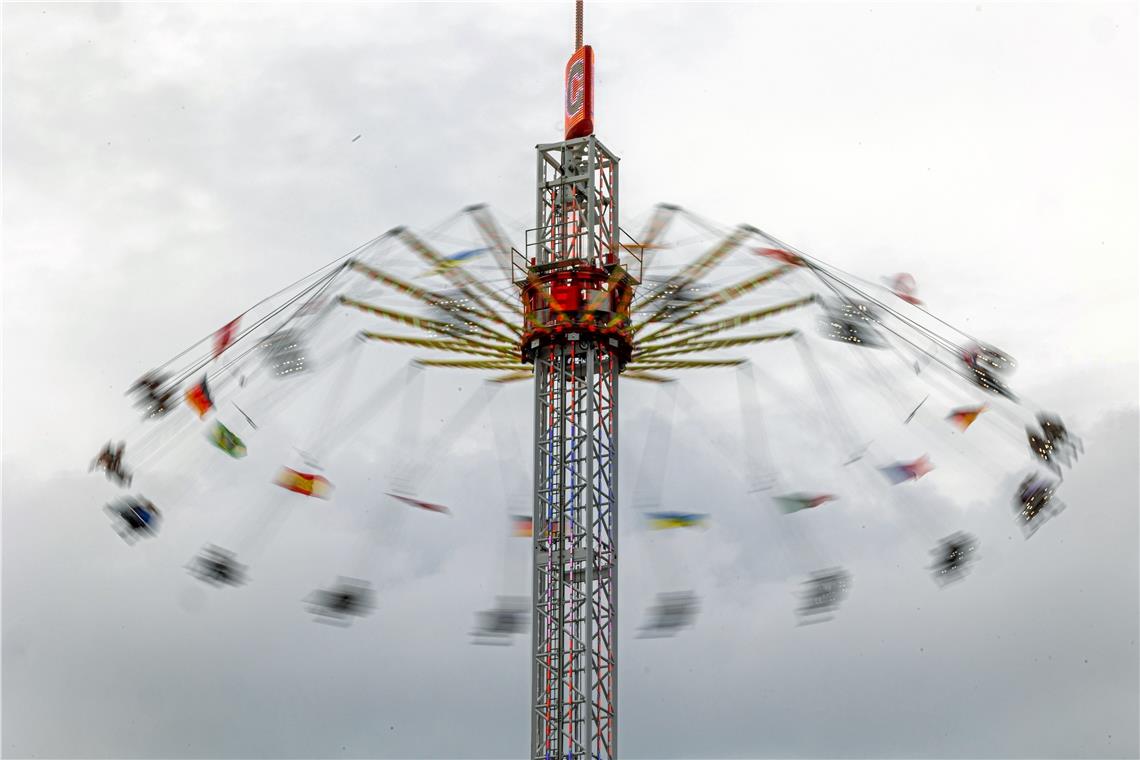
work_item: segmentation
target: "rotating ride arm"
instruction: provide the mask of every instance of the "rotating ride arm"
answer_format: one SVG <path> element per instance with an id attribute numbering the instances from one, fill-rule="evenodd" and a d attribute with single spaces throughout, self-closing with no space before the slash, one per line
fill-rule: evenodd
<path id="1" fill-rule="evenodd" d="M 633 361 L 638 361 L 645 357 L 656 359 L 666 356 L 720 349 L 765 342 L 787 339 L 795 336 L 798 331 L 794 330 L 781 332 L 724 338 L 715 340 L 693 341 L 682 341 L 678 343 L 667 344 L 669 347 L 650 348 L 636 351 L 633 356 Z"/>
<path id="2" fill-rule="evenodd" d="M 342 305 L 348 306 L 422 330 L 442 334 L 461 341 L 471 340 L 461 329 L 447 323 L 404 313 L 370 304 L 346 297 L 342 295 L 339 300 Z M 502 343 L 506 346 L 513 346 L 514 342 L 495 333 L 494 340 Z"/>
<path id="3" fill-rule="evenodd" d="M 651 372 L 635 370 L 627 370 L 620 376 L 625 379 L 656 383 L 669 383 L 674 382 L 674 379 L 667 376 L 655 374 Z"/>
<path id="4" fill-rule="evenodd" d="M 365 331 L 360 334 L 365 339 L 396 344 L 415 346 L 443 351 L 500 358 L 514 358 L 517 353 L 491 344 L 470 340 L 446 340 L 387 334 Z"/>
<path id="5" fill-rule="evenodd" d="M 518 313 L 520 306 L 458 267 L 449 267 L 447 260 L 416 235 L 405 228 L 398 228 L 393 232 L 402 242 L 428 264 L 439 271 L 466 297 L 476 304 L 486 317 L 516 333 L 521 333 L 518 327 L 507 321 L 488 305 L 485 299 L 490 298 L 512 313 Z"/>
<path id="6" fill-rule="evenodd" d="M 644 258 L 644 253 L 662 247 L 657 243 L 664 235 L 676 215 L 681 209 L 676 205 L 661 203 L 655 207 L 652 215 L 648 222 L 637 246 L 643 251 L 643 266 L 646 262 Z"/>
<path id="7" fill-rule="evenodd" d="M 469 317 L 468 322 L 474 327 L 489 337 L 503 341 L 515 340 L 497 332 L 475 319 L 488 319 L 501 323 L 502 319 L 496 314 L 455 302 L 451 299 L 429 291 L 392 275 L 357 261 L 352 261 L 349 265 L 351 269 L 368 277 L 373 280 L 392 287 L 396 291 L 434 307 L 461 312 Z M 508 324 L 509 329 L 515 329 Z"/>
<path id="8" fill-rule="evenodd" d="M 522 364 L 517 361 L 497 360 L 462 360 L 440 359 L 415 359 L 416 363 L 421 366 L 430 366 L 448 368 L 471 369 L 489 369 L 519 371 L 530 370 L 530 365 Z"/>
<path id="9" fill-rule="evenodd" d="M 632 361 L 627 365 L 628 369 L 635 371 L 644 369 L 649 370 L 667 370 L 690 369 L 738 366 L 749 360 L 741 358 L 734 359 L 708 360 L 656 360 Z"/>
<path id="10" fill-rule="evenodd" d="M 635 309 L 642 309 L 668 295 L 670 291 L 690 286 L 718 265 L 750 236 L 756 232 L 755 228 L 747 225 L 741 225 L 736 228 L 718 245 L 693 262 L 670 280 L 666 285 L 649 294 L 635 304 Z M 663 318 L 659 312 L 633 328 L 635 333 L 647 326 Z"/>
<path id="11" fill-rule="evenodd" d="M 470 216 L 484 241 L 491 250 L 505 278 L 509 281 L 512 277 L 512 248 L 486 204 L 477 204 L 466 207 L 463 211 Z M 512 314 L 521 314 L 521 308 L 518 303 L 511 302 L 504 304 Z"/>
<path id="12" fill-rule="evenodd" d="M 644 336 L 642 340 L 650 341 L 683 331 L 680 326 L 716 308 L 731 302 L 745 295 L 755 289 L 791 271 L 793 267 L 785 265 L 760 274 L 698 299 L 693 304 L 693 308 L 685 314 L 674 319 L 671 324 L 662 327 Z M 664 312 L 658 312 L 634 329 L 635 331 L 659 320 L 654 318 Z"/>
<path id="13" fill-rule="evenodd" d="M 651 341 L 641 345 L 637 355 L 644 356 L 670 349 L 684 349 L 693 345 L 693 340 L 741 326 L 815 303 L 818 297 L 813 295 L 708 323 L 683 328 L 673 334 L 674 340 L 666 342 Z"/>

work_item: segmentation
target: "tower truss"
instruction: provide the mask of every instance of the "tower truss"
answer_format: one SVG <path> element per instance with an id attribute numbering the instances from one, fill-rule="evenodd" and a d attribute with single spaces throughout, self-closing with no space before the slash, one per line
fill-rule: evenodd
<path id="1" fill-rule="evenodd" d="M 540 760 L 580 757 L 607 758 L 616 757 L 618 506 L 617 502 L 618 376 L 631 353 L 630 306 L 640 272 L 640 251 L 622 244 L 618 213 L 618 160 L 593 135 L 538 147 L 537 226 L 529 235 L 526 257 L 516 255 L 515 280 L 522 290 L 526 329 L 521 340 L 522 359 L 533 364 L 535 380 L 533 611 L 531 757 Z"/>

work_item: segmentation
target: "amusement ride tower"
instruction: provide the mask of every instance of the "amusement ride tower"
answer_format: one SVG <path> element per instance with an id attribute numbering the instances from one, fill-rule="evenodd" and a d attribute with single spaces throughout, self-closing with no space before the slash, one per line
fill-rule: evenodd
<path id="1" fill-rule="evenodd" d="M 618 158 L 593 135 L 593 50 L 581 42 L 582 1 L 576 6 L 576 48 L 565 69 L 565 140 L 537 146 L 536 228 L 528 233 L 525 256 L 514 251 L 514 280 L 521 290 L 525 322 L 520 344 L 522 359 L 534 367 L 533 627 L 530 758 L 542 760 L 582 757 L 605 760 L 617 756 L 618 456 L 618 377 L 633 351 L 630 306 L 640 275 L 641 256 L 636 246 L 623 243 L 619 220 Z"/>

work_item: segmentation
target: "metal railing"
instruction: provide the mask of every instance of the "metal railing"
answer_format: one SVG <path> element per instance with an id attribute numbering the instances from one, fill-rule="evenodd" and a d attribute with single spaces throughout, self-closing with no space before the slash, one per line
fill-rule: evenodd
<path id="1" fill-rule="evenodd" d="M 511 247 L 512 279 L 514 284 L 521 287 L 530 281 L 533 271 L 543 272 L 585 265 L 595 265 L 594 263 L 577 257 L 546 263 L 539 263 L 538 248 L 546 242 L 539 243 L 538 228 L 526 229 L 525 253 Z M 625 230 L 619 227 L 618 250 L 615 263 L 619 264 L 636 283 L 640 284 L 643 279 L 643 247 Z M 586 229 L 574 234 L 581 239 L 586 233 Z M 550 239 L 549 235 L 542 238 L 545 242 Z M 581 243 L 579 239 L 579 251 Z"/>

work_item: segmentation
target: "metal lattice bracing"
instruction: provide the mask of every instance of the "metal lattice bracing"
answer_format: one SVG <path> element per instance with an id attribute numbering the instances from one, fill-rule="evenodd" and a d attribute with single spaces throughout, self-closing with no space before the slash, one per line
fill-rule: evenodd
<path id="1" fill-rule="evenodd" d="M 616 422 L 618 358 L 610 349 L 593 341 L 572 341 L 546 347 L 536 358 L 535 540 L 532 757 L 545 759 L 579 757 L 612 758 L 616 754 L 617 452 Z"/>
<path id="2" fill-rule="evenodd" d="M 531 757 L 540 760 L 587 758 L 607 760 L 616 756 L 617 678 L 617 378 L 628 355 L 629 304 L 636 279 L 623 264 L 618 218 L 617 159 L 591 136 L 538 147 L 537 228 L 533 230 L 525 262 L 517 262 L 516 279 L 524 288 L 524 306 L 529 322 L 522 344 L 524 358 L 533 363 L 535 380 L 535 451 L 532 703 Z"/>
<path id="3" fill-rule="evenodd" d="M 535 257 L 532 263 L 543 265 L 579 260 L 600 268 L 617 262 L 619 254 L 618 203 L 618 160 L 593 135 L 563 142 L 538 146 L 538 174 L 537 227 L 531 255 Z"/>

